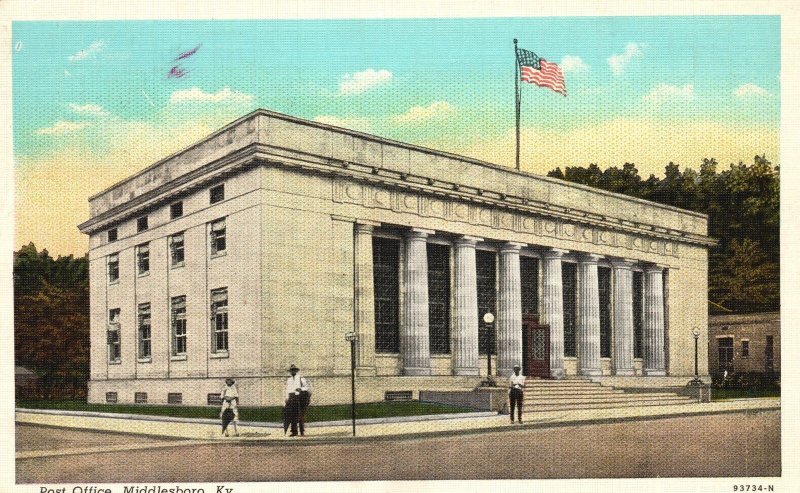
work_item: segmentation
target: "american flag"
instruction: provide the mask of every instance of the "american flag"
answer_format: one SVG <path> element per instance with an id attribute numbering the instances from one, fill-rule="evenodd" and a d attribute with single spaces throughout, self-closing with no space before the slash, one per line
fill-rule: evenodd
<path id="1" fill-rule="evenodd" d="M 555 63 L 549 62 L 530 51 L 522 49 L 517 49 L 517 59 L 520 69 L 520 76 L 522 81 L 535 84 L 541 87 L 548 88 L 565 96 L 567 95 L 562 71 Z"/>

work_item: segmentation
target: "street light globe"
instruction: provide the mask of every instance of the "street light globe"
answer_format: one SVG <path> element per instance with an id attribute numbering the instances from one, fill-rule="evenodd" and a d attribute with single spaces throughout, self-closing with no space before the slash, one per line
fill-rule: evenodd
<path id="1" fill-rule="evenodd" d="M 486 324 L 490 324 L 493 323 L 495 319 L 494 315 L 490 312 L 488 312 L 483 316 L 483 320 Z"/>
<path id="2" fill-rule="evenodd" d="M 692 332 L 695 338 L 699 338 L 700 334 L 700 329 L 696 327 L 694 328 L 693 328 Z"/>

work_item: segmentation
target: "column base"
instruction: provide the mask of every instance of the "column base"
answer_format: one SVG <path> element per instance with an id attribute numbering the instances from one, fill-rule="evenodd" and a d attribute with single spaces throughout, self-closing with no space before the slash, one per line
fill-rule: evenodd
<path id="1" fill-rule="evenodd" d="M 403 369 L 403 376 L 431 376 L 431 367 L 408 367 Z"/>
<path id="2" fill-rule="evenodd" d="M 481 371 L 477 368 L 454 368 L 454 375 L 459 376 L 479 376 Z"/>
<path id="3" fill-rule="evenodd" d="M 561 368 L 550 369 L 550 374 L 552 379 L 558 379 L 556 380 L 564 379 L 566 375 L 564 370 L 565 369 Z"/>
<path id="4" fill-rule="evenodd" d="M 632 369 L 616 369 L 615 371 L 615 375 L 620 376 L 635 376 L 635 370 L 631 368 Z"/>
<path id="5" fill-rule="evenodd" d="M 377 372 L 375 367 L 357 367 L 356 370 L 356 375 L 359 376 L 376 376 Z"/>
<path id="6" fill-rule="evenodd" d="M 646 376 L 666 376 L 666 371 L 662 369 L 644 369 L 643 374 Z"/>
<path id="7" fill-rule="evenodd" d="M 602 370 L 600 369 L 588 368 L 583 368 L 578 371 L 579 375 L 584 376 L 602 376 Z"/>

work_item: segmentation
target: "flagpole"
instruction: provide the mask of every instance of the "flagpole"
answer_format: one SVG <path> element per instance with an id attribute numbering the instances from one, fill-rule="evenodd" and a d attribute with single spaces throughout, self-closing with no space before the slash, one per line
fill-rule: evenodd
<path id="1" fill-rule="evenodd" d="M 515 105 L 516 127 L 516 169 L 520 171 L 520 105 L 521 95 L 519 89 L 519 69 L 518 50 L 517 46 L 518 40 L 514 37 L 515 61 Z"/>

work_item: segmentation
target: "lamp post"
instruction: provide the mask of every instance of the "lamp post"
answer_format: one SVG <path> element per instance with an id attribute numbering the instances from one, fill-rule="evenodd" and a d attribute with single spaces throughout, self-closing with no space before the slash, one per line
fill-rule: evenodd
<path id="1" fill-rule="evenodd" d="M 491 333 L 495 316 L 490 312 L 488 312 L 483 315 L 483 320 L 486 325 L 488 330 L 487 335 L 487 379 L 481 382 L 481 386 L 486 387 L 496 387 L 496 384 L 492 376 L 491 361 L 492 350 L 491 339 Z"/>
<path id="2" fill-rule="evenodd" d="M 694 337 L 695 343 L 695 356 L 694 375 L 694 379 L 690 381 L 688 385 L 695 386 L 702 386 L 703 384 L 702 380 L 699 378 L 698 361 L 698 342 L 700 334 L 700 329 L 697 327 L 693 327 L 692 333 Z"/>
<path id="3" fill-rule="evenodd" d="M 351 409 L 352 431 L 354 437 L 356 434 L 355 402 L 355 377 L 356 359 L 355 355 L 356 343 L 358 339 L 358 334 L 354 332 L 349 332 L 345 334 L 345 339 L 350 342 L 351 350 Z"/>

